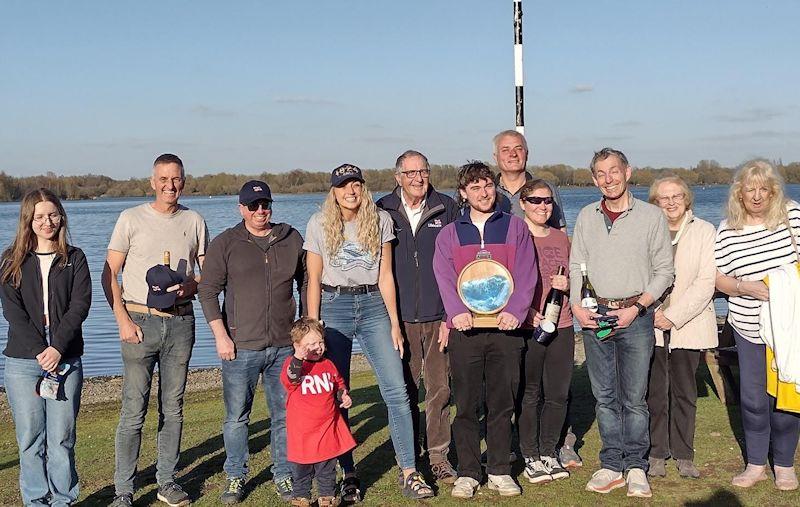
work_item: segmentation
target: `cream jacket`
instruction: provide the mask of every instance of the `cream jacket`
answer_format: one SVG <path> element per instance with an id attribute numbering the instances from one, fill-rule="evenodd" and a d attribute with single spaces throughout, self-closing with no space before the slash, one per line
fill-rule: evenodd
<path id="1" fill-rule="evenodd" d="M 679 240 L 674 260 L 675 272 L 674 287 L 664 314 L 674 325 L 670 332 L 670 349 L 706 349 L 718 347 L 716 316 L 712 300 L 715 289 L 716 268 L 714 255 L 715 249 L 716 230 L 714 226 L 703 220 L 693 216 L 691 210 L 687 212 L 689 221 Z M 662 330 L 655 329 L 657 346 L 664 346 Z"/>

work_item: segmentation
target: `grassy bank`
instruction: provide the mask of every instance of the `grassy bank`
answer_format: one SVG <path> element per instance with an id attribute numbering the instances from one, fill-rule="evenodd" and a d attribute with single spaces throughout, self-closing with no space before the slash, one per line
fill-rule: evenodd
<path id="1" fill-rule="evenodd" d="M 528 505 L 532 503 L 548 505 L 608 505 L 627 504 L 706 505 L 800 505 L 800 492 L 781 493 L 768 481 L 748 490 L 733 489 L 729 479 L 742 468 L 738 407 L 724 407 L 712 393 L 705 369 L 698 374 L 700 390 L 696 436 L 696 462 L 704 477 L 695 481 L 678 478 L 675 468 L 669 467 L 667 478 L 652 481 L 653 500 L 627 500 L 623 488 L 605 496 L 584 491 L 584 485 L 598 464 L 599 439 L 594 419 L 594 409 L 585 368 L 577 366 L 573 383 L 574 430 L 583 442 L 580 452 L 584 459 L 585 466 L 566 480 L 537 487 L 524 481 L 520 462 L 515 465 L 514 472 L 522 477 L 523 497 L 504 499 L 483 488 L 471 503 L 478 505 Z M 222 468 L 224 454 L 221 430 L 223 411 L 221 391 L 215 390 L 187 394 L 179 481 L 199 505 L 217 505 L 224 479 Z M 397 485 L 393 452 L 386 425 L 386 413 L 372 372 L 354 374 L 352 424 L 359 446 L 355 454 L 366 489 L 366 505 L 416 505 L 401 498 Z M 81 485 L 81 505 L 106 505 L 113 497 L 114 433 L 118 417 L 119 403 L 110 402 L 84 406 L 79 419 L 77 454 Z M 263 397 L 260 392 L 255 405 L 250 441 L 251 468 L 245 505 L 282 505 L 273 490 L 268 464 L 269 421 Z M 9 416 L 3 413 L 0 422 L 4 427 L 0 435 L 0 505 L 15 505 L 21 503 L 17 491 L 18 469 L 17 449 Z M 155 405 L 151 405 L 143 439 L 136 505 L 156 504 L 154 483 L 157 416 Z M 427 505 L 456 505 L 445 485 L 437 498 L 423 503 Z"/>

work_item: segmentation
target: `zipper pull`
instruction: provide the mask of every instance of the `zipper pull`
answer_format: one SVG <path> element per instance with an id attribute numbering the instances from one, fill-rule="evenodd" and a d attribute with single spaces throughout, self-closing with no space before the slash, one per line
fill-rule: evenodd
<path id="1" fill-rule="evenodd" d="M 414 252 L 414 259 L 416 267 L 419 268 L 418 258 L 418 254 L 416 250 Z"/>

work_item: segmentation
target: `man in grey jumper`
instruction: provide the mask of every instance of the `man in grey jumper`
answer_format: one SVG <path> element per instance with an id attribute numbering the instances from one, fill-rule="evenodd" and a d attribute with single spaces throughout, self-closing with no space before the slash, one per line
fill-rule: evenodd
<path id="1" fill-rule="evenodd" d="M 597 400 L 596 413 L 602 444 L 600 455 L 601 467 L 587 484 L 586 490 L 604 493 L 628 485 L 628 496 L 651 497 L 652 493 L 646 476 L 649 445 L 648 409 L 646 401 L 648 374 L 654 341 L 653 304 L 674 281 L 672 246 L 666 220 L 659 208 L 633 197 L 628 188 L 631 168 L 624 153 L 610 148 L 605 148 L 595 154 L 590 165 L 594 183 L 601 191 L 604 198 L 583 208 L 577 218 L 573 236 L 570 259 L 571 276 L 571 299 L 573 312 L 583 330 L 587 366 L 594 396 Z M 581 306 L 581 263 L 586 265 L 589 279 L 596 292 L 598 305 L 596 312 Z M 614 332 L 608 337 L 598 339 L 596 319 L 603 315 L 615 316 L 618 320 Z"/>

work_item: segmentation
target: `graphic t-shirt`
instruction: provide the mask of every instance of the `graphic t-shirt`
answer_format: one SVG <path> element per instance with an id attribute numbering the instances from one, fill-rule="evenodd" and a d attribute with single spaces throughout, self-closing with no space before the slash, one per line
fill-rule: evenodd
<path id="1" fill-rule="evenodd" d="M 292 355 L 282 364 L 281 381 L 287 390 L 286 413 L 287 443 L 287 458 L 290 462 L 302 464 L 314 464 L 339 456 L 355 447 L 356 443 L 348 427 L 341 414 L 336 397 L 338 391 L 346 388 L 345 384 L 334 364 L 328 359 L 324 358 L 318 361 L 303 361 L 299 384 L 293 384 L 289 381 L 288 370 Z"/>
<path id="2" fill-rule="evenodd" d="M 376 256 L 364 250 L 358 240 L 358 227 L 355 221 L 345 222 L 344 229 L 344 241 L 339 250 L 333 256 L 329 255 L 325 247 L 325 238 L 322 227 L 323 214 L 319 212 L 313 215 L 308 224 L 303 248 L 308 251 L 320 255 L 323 261 L 323 270 L 321 282 L 326 285 L 337 286 L 375 285 L 378 281 L 381 249 Z M 395 239 L 392 220 L 389 214 L 383 210 L 378 210 L 381 245 Z"/>
<path id="3" fill-rule="evenodd" d="M 535 288 L 532 308 L 536 308 L 539 312 L 544 313 L 544 300 L 552 287 L 550 276 L 557 273 L 558 266 L 565 266 L 565 275 L 569 278 L 569 263 L 570 243 L 566 234 L 562 231 L 554 228 L 550 228 L 550 234 L 545 237 L 532 237 L 536 251 L 540 273 L 539 282 Z M 569 291 L 567 290 L 564 297 L 557 327 L 560 328 L 572 326 L 572 315 L 567 298 Z"/>

